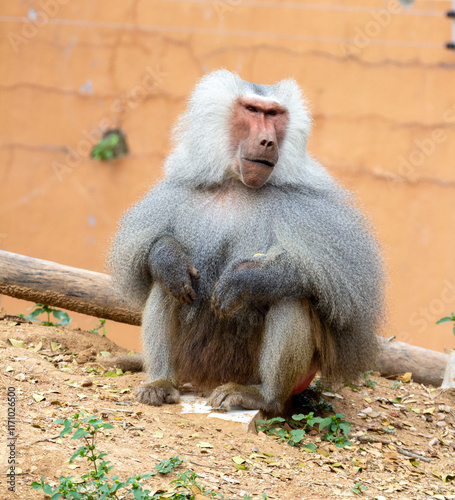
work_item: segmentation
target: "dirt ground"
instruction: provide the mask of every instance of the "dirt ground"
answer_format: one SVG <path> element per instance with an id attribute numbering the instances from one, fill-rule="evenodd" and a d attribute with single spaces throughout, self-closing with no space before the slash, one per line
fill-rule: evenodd
<path id="1" fill-rule="evenodd" d="M 133 391 L 143 379 L 144 374 L 128 374 L 116 377 L 105 377 L 102 352 L 114 355 L 125 351 L 106 338 L 89 332 L 59 327 L 47 327 L 18 322 L 8 315 L 0 324 L 0 378 L 2 389 L 2 444 L 0 486 L 0 499 L 44 499 L 44 492 L 31 489 L 30 484 L 45 475 L 48 483 L 57 483 L 59 475 L 78 476 L 87 470 L 85 463 L 76 458 L 77 468 L 70 468 L 68 459 L 82 442 L 58 437 L 62 426 L 54 423 L 55 418 L 68 418 L 81 409 L 88 415 L 97 414 L 113 425 L 114 429 L 104 430 L 98 444 L 115 467 L 110 474 L 119 474 L 122 480 L 134 474 L 154 471 L 156 462 L 178 455 L 187 461 L 174 472 L 144 481 L 152 491 L 171 491 L 170 481 L 178 474 L 189 468 L 198 474 L 200 483 L 225 499 L 243 499 L 245 495 L 255 499 L 295 499 L 323 499 L 357 495 L 366 498 L 455 498 L 455 394 L 411 382 L 392 385 L 394 381 L 371 375 L 375 388 L 360 383 L 359 388 L 343 387 L 331 396 L 324 396 L 351 425 L 351 446 L 341 449 L 321 439 L 321 435 L 315 429 L 305 436 L 305 443 L 315 443 L 317 451 L 312 453 L 260 432 L 247 432 L 238 425 L 198 414 L 182 414 L 180 405 L 151 407 L 137 403 Z M 9 425 L 16 438 L 16 475 L 15 492 L 9 492 L 6 473 L 9 449 L 5 445 Z M 17 399 L 13 430 L 7 418 L 7 389 L 14 386 Z M 419 455 L 417 459 L 403 455 L 402 450 Z M 242 456 L 244 471 L 235 467 Z M 356 484 L 360 493 L 351 491 Z M 99 371 L 88 371 L 96 365 Z"/>

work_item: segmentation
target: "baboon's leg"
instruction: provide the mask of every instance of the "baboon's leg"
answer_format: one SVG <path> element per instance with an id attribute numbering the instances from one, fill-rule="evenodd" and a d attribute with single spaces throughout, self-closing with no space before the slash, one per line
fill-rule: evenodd
<path id="1" fill-rule="evenodd" d="M 231 405 L 238 404 L 246 408 L 263 410 L 268 414 L 278 414 L 283 408 L 283 404 L 291 395 L 294 387 L 314 369 L 312 362 L 314 351 L 314 346 L 312 338 L 312 328 L 308 304 L 304 301 L 293 299 L 286 299 L 272 306 L 266 316 L 264 336 L 259 362 L 259 373 L 261 381 L 259 385 L 244 386 L 239 384 L 229 383 L 215 389 L 209 399 L 209 404 L 214 407 L 229 410 Z"/>
<path id="2" fill-rule="evenodd" d="M 139 387 L 136 394 L 139 401 L 146 404 L 159 406 L 165 403 L 177 403 L 179 399 L 179 392 L 176 386 L 175 372 L 172 364 L 171 347 L 171 331 L 174 326 L 172 322 L 171 299 L 159 283 L 155 283 L 148 298 L 144 309 L 142 321 L 142 333 L 145 361 L 145 368 L 147 375 L 147 382 Z"/>

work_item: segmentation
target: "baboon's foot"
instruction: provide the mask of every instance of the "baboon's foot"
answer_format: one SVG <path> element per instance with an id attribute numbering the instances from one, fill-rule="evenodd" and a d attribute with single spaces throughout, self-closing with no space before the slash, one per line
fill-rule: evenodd
<path id="1" fill-rule="evenodd" d="M 164 404 L 174 404 L 179 402 L 180 398 L 180 391 L 168 380 L 162 379 L 147 383 L 146 383 L 138 387 L 136 391 L 136 396 L 140 403 L 156 406 L 160 406 Z"/>
<path id="2" fill-rule="evenodd" d="M 282 408 L 282 403 L 276 400 L 267 402 L 259 386 L 247 386 L 234 383 L 229 383 L 218 387 L 212 392 L 208 399 L 207 404 L 218 410 L 225 411 L 230 411 L 232 405 L 239 405 L 246 409 L 258 409 L 263 411 L 267 414 L 278 414 Z"/>

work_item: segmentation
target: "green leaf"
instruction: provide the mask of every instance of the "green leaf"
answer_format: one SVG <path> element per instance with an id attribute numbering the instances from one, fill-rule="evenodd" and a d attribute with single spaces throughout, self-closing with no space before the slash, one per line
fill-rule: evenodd
<path id="1" fill-rule="evenodd" d="M 71 439 L 79 439 L 84 437 L 85 436 L 90 434 L 91 433 L 82 428 L 78 428 L 74 434 Z"/>
<path id="2" fill-rule="evenodd" d="M 43 487 L 43 492 L 47 494 L 48 495 L 52 494 L 52 489 L 50 485 L 46 483 Z"/>
<path id="3" fill-rule="evenodd" d="M 31 313 L 28 315 L 27 319 L 32 320 L 38 316 L 40 314 L 45 312 L 45 310 L 40 308 L 39 308 L 37 309 L 36 309 Z"/>
<path id="4" fill-rule="evenodd" d="M 291 430 L 290 433 L 289 432 L 291 439 L 289 440 L 293 442 L 291 443 L 289 443 L 294 445 L 300 443 L 303 439 L 305 435 L 305 431 L 302 429 L 294 429 L 296 430 Z"/>
<path id="5" fill-rule="evenodd" d="M 345 435 L 346 436 L 348 435 L 351 429 L 351 425 L 347 422 L 344 422 L 340 423 L 338 427 L 340 428 Z"/>
<path id="6" fill-rule="evenodd" d="M 287 437 L 287 432 L 286 430 L 281 428 L 282 429 L 277 430 L 276 435 L 277 436 L 281 439 L 286 439 Z"/>
<path id="7" fill-rule="evenodd" d="M 315 452 L 317 448 L 315 444 L 313 443 L 306 443 L 305 445 L 304 443 L 303 449 L 307 451 L 314 452 Z"/>
<path id="8" fill-rule="evenodd" d="M 452 321 L 454 320 L 450 317 L 445 317 L 436 322 L 436 324 L 440 324 Z"/>
<path id="9" fill-rule="evenodd" d="M 115 146 L 119 141 L 119 136 L 115 134 L 113 134 L 109 136 L 108 141 L 110 146 Z"/>
<path id="10" fill-rule="evenodd" d="M 332 423 L 332 418 L 330 417 L 322 419 L 321 420 L 319 423 L 319 430 L 321 430 L 328 426 Z"/>

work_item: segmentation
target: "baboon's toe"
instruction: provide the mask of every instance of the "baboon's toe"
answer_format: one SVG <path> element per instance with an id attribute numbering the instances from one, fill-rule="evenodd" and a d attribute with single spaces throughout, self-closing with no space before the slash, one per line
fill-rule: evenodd
<path id="1" fill-rule="evenodd" d="M 138 401 L 145 404 L 156 406 L 160 406 L 164 404 L 174 404 L 180 402 L 180 394 L 177 388 L 170 382 L 166 380 L 159 380 L 141 385 L 137 390 L 136 394 Z"/>

